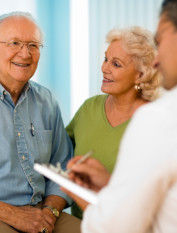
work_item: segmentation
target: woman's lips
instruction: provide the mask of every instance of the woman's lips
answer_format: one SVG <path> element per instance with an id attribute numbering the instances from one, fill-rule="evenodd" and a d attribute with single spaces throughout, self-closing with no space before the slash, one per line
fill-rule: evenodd
<path id="1" fill-rule="evenodd" d="M 114 82 L 113 80 L 105 78 L 104 76 L 103 79 L 103 83 L 107 83 Z"/>

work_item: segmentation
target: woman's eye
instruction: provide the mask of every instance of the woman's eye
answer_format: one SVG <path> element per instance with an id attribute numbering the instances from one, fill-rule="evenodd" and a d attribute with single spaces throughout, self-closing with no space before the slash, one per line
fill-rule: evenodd
<path id="1" fill-rule="evenodd" d="M 116 67 L 121 67 L 121 65 L 119 63 L 115 62 L 113 62 L 113 65 Z"/>

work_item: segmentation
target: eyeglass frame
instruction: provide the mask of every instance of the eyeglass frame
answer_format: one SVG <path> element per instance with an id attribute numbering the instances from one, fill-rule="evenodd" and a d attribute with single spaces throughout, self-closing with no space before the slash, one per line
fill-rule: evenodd
<path id="1" fill-rule="evenodd" d="M 35 41 L 25 42 L 26 41 L 17 40 L 13 40 L 11 41 L 0 41 L 0 43 L 6 44 L 6 45 L 10 47 L 10 44 L 13 46 L 13 43 L 16 42 L 20 43 L 21 45 L 18 49 L 18 53 L 24 46 L 25 44 L 27 48 L 30 53 L 32 53 L 35 51 L 31 51 L 30 47 L 29 46 L 30 44 L 34 44 L 40 47 L 35 47 L 37 48 L 33 47 L 37 50 L 34 52 L 40 51 L 40 48 L 43 48 L 43 44 L 39 42 Z M 17 49 L 17 46 L 16 48 L 12 48 L 11 46 L 12 49 Z"/>

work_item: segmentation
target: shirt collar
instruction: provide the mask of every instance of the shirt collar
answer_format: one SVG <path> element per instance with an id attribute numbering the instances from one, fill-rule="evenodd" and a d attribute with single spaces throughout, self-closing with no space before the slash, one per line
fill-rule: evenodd
<path id="1" fill-rule="evenodd" d="M 0 84 L 0 97 L 3 101 L 4 97 L 4 96 L 7 92 L 4 87 Z"/>
<path id="2" fill-rule="evenodd" d="M 3 100 L 6 94 L 9 93 L 2 85 L 0 82 L 0 99 Z M 31 86 L 30 82 L 27 82 L 24 87 L 22 93 L 26 94 L 31 87 Z"/>
<path id="3" fill-rule="evenodd" d="M 24 87 L 22 92 L 27 93 L 28 91 L 31 87 L 31 86 L 30 82 L 27 82 Z"/>

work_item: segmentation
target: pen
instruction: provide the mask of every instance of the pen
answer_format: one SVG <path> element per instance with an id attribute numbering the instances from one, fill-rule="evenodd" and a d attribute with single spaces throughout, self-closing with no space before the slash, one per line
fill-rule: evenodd
<path id="1" fill-rule="evenodd" d="M 34 126 L 31 122 L 31 135 L 34 136 L 35 136 L 35 131 Z"/>
<path id="2" fill-rule="evenodd" d="M 91 151 L 87 152 L 84 156 L 83 154 L 82 158 L 77 161 L 73 166 L 80 164 L 86 160 L 87 158 L 93 154 L 93 151 Z M 72 171 L 72 167 L 68 169 L 64 172 L 67 174 L 68 174 Z"/>

